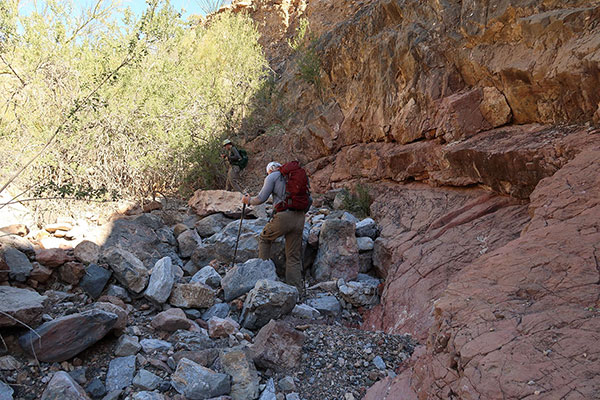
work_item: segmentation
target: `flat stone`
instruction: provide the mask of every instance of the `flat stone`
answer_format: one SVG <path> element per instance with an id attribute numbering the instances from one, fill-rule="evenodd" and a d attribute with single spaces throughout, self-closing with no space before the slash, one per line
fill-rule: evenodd
<path id="1" fill-rule="evenodd" d="M 7 286 L 0 286 L 0 312 L 0 327 L 21 326 L 18 321 L 31 325 L 35 325 L 45 310 L 45 303 L 48 298 L 40 295 L 35 291 Z"/>
<path id="2" fill-rule="evenodd" d="M 35 332 L 29 331 L 19 338 L 19 344 L 26 353 L 33 357 L 32 347 L 38 360 L 46 362 L 60 362 L 70 359 L 101 339 L 114 327 L 118 319 L 116 314 L 96 309 L 61 317 L 45 323 L 35 329 Z"/>
<path id="3" fill-rule="evenodd" d="M 221 190 L 199 190 L 195 192 L 193 197 L 189 200 L 188 204 L 198 216 L 203 217 L 216 213 L 235 214 L 241 214 L 242 204 L 242 194 L 238 192 L 232 192 Z"/>
<path id="4" fill-rule="evenodd" d="M 171 294 L 172 289 L 175 282 L 175 279 L 172 262 L 170 257 L 164 257 L 156 262 L 152 271 L 147 288 L 144 294 L 145 297 L 160 304 L 165 303 Z"/>
<path id="5" fill-rule="evenodd" d="M 262 368 L 269 368 L 275 371 L 281 371 L 294 368 L 299 363 L 302 352 L 302 347 L 306 336 L 301 332 L 296 330 L 284 322 L 272 320 L 260 330 L 254 339 L 254 343 L 250 348 L 250 353 L 256 365 Z"/>
<path id="6" fill-rule="evenodd" d="M 192 324 L 185 314 L 182 309 L 176 308 L 171 308 L 156 315 L 152 320 L 151 325 L 154 329 L 166 331 L 173 332 L 179 329 L 189 329 Z"/>
<path id="7" fill-rule="evenodd" d="M 374 240 L 369 237 L 357 237 L 357 244 L 359 252 L 364 252 L 373 250 L 374 246 Z"/>
<path id="8" fill-rule="evenodd" d="M 93 242 L 88 240 L 82 240 L 74 249 L 74 255 L 76 259 L 85 264 L 95 264 L 98 262 L 100 255 L 100 246 Z"/>
<path id="9" fill-rule="evenodd" d="M 63 371 L 57 371 L 54 375 L 42 395 L 41 400 L 89 400 L 88 396 L 82 387 L 76 382 L 73 379 L 69 374 Z"/>
<path id="10" fill-rule="evenodd" d="M 76 260 L 65 250 L 61 248 L 42 249 L 40 248 L 35 250 L 35 256 L 36 260 L 41 264 L 51 268 L 56 268 L 62 265 L 67 262 Z"/>
<path id="11" fill-rule="evenodd" d="M 256 284 L 260 279 L 269 279 L 275 281 L 277 277 L 275 269 L 275 265 L 272 260 L 264 260 L 256 258 L 249 260 L 242 264 L 239 264 L 227 272 L 221 283 L 223 288 L 225 301 L 230 301 L 252 290 Z"/>
<path id="12" fill-rule="evenodd" d="M 99 298 L 106 285 L 112 274 L 112 272 L 95 264 L 89 264 L 85 271 L 83 276 L 78 285 L 83 289 L 94 299 Z"/>
<path id="13" fill-rule="evenodd" d="M 61 222 L 57 222 L 59 223 L 47 224 L 44 228 L 48 233 L 53 233 L 59 230 L 64 231 L 68 231 L 72 229 L 73 227 L 71 223 Z"/>
<path id="14" fill-rule="evenodd" d="M 294 307 L 298 299 L 298 290 L 294 287 L 281 282 L 265 279 L 260 279 L 249 293 L 245 301 L 241 317 L 243 327 L 249 329 L 258 329 L 265 325 L 272 319 L 278 319 L 282 316 L 290 312 Z"/>
<path id="15" fill-rule="evenodd" d="M 248 356 L 246 352 L 242 350 L 223 351 L 220 357 L 220 361 L 223 371 L 231 376 L 231 391 L 229 395 L 234 399 L 256 399 L 259 394 L 259 380 L 257 372 L 253 362 Z"/>
<path id="16" fill-rule="evenodd" d="M 133 385 L 138 388 L 149 391 L 156 389 L 162 380 L 160 377 L 145 369 L 140 369 L 136 375 L 133 380 Z"/>
<path id="17" fill-rule="evenodd" d="M 148 272 L 143 263 L 136 256 L 129 252 L 120 248 L 114 247 L 106 249 L 103 257 L 112 269 L 117 280 L 122 284 L 135 293 L 139 293 L 144 290 L 149 279 Z"/>
<path id="18" fill-rule="evenodd" d="M 125 356 L 134 355 L 138 353 L 141 348 L 141 346 L 139 342 L 139 338 L 136 336 L 124 335 L 120 335 L 115 351 L 115 355 L 121 357 Z"/>
<path id="19" fill-rule="evenodd" d="M 377 223 L 371 218 L 366 218 L 355 224 L 355 233 L 357 237 L 369 237 L 374 240 L 378 237 L 378 230 Z"/>
<path id="20" fill-rule="evenodd" d="M 308 305 L 304 304 L 298 304 L 294 306 L 292 312 L 292 316 L 298 318 L 307 319 L 311 320 L 319 318 L 321 315 L 319 311 L 312 307 Z"/>
<path id="21" fill-rule="evenodd" d="M 193 282 L 198 282 L 206 285 L 211 287 L 215 289 L 219 288 L 221 284 L 221 276 L 217 272 L 212 266 L 205 266 L 196 273 L 192 278 L 190 282 L 195 283 Z"/>
<path id="22" fill-rule="evenodd" d="M 110 361 L 106 379 L 106 387 L 109 392 L 124 389 L 132 384 L 136 367 L 136 356 L 133 355 L 129 356 L 116 358 Z"/>
<path id="23" fill-rule="evenodd" d="M 195 308 L 207 308 L 212 306 L 215 302 L 215 292 L 209 287 L 200 283 L 191 283 L 187 284 L 175 284 L 169 298 L 169 304 L 176 307 Z"/>
<path id="24" fill-rule="evenodd" d="M 8 266 L 9 274 L 10 279 L 20 282 L 25 282 L 30 275 L 33 269 L 33 266 L 25 254 L 16 249 L 8 247 L 10 248 L 0 248 L 0 258 L 2 258 L 4 263 Z"/>
<path id="25" fill-rule="evenodd" d="M 204 313 L 203 313 L 201 318 L 205 321 L 208 321 L 211 317 L 215 316 L 221 318 L 225 318 L 229 315 L 230 309 L 230 307 L 228 303 L 217 303 L 211 307 Z"/>
<path id="26" fill-rule="evenodd" d="M 231 379 L 229 375 L 218 373 L 193 362 L 194 361 L 184 358 L 179 361 L 176 371 L 171 375 L 171 383 L 174 389 L 181 394 L 190 399 L 207 399 L 222 395 L 229 394 L 231 390 Z"/>
<path id="27" fill-rule="evenodd" d="M 139 342 L 144 352 L 149 354 L 157 351 L 160 352 L 165 352 L 172 348 L 172 344 L 164 340 L 154 339 L 143 339 Z"/>
<path id="28" fill-rule="evenodd" d="M 335 296 L 331 295 L 323 295 L 316 298 L 307 300 L 307 304 L 317 310 L 322 314 L 331 316 L 336 317 L 341 313 L 341 306 L 339 300 Z"/>

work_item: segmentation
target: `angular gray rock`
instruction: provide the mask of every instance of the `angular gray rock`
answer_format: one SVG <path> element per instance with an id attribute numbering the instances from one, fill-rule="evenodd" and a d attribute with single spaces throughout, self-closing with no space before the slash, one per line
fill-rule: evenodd
<path id="1" fill-rule="evenodd" d="M 13 248 L 25 254 L 29 259 L 33 259 L 35 256 L 35 251 L 33 245 L 27 238 L 16 235 L 0 235 L 0 247 L 5 248 Z"/>
<path id="2" fill-rule="evenodd" d="M 209 287 L 200 283 L 191 283 L 187 284 L 176 284 L 173 288 L 170 296 L 168 300 L 168 303 L 176 307 L 193 308 L 207 308 L 212 306 L 215 302 L 215 292 Z"/>
<path id="3" fill-rule="evenodd" d="M 139 293 L 143 291 L 147 284 L 149 279 L 148 272 L 143 263 L 133 254 L 128 251 L 115 247 L 105 249 L 103 257 L 107 264 L 109 264 L 112 269 L 117 280 L 134 293 Z"/>
<path id="4" fill-rule="evenodd" d="M 284 283 L 265 279 L 260 279 L 249 293 L 245 301 L 241 317 L 243 327 L 249 329 L 258 329 L 264 326 L 272 319 L 278 319 L 292 310 L 298 300 L 298 292 L 297 288 Z"/>
<path id="5" fill-rule="evenodd" d="M 378 228 L 376 222 L 371 218 L 366 218 L 355 224 L 355 228 L 356 236 L 359 237 L 369 237 L 374 240 L 378 237 Z"/>
<path id="6" fill-rule="evenodd" d="M 172 348 L 172 344 L 166 341 L 157 339 L 143 339 L 139 342 L 144 352 L 149 354 L 157 351 L 160 352 L 165 352 Z"/>
<path id="7" fill-rule="evenodd" d="M 322 295 L 313 299 L 306 300 L 306 303 L 320 312 L 321 314 L 336 317 L 341 313 L 341 306 L 339 300 L 335 296 L 331 295 Z"/>
<path id="8" fill-rule="evenodd" d="M 177 237 L 177 241 L 179 246 L 179 253 L 182 258 L 189 258 L 194 252 L 202 243 L 202 239 L 194 229 L 190 229 L 183 232 Z"/>
<path id="9" fill-rule="evenodd" d="M 33 266 L 25 254 L 15 248 L 9 247 L 0 248 L 0 258 L 3 258 L 5 263 L 9 268 L 9 275 L 10 279 L 20 282 L 25 282 L 30 275 L 33 268 Z"/>
<path id="10" fill-rule="evenodd" d="M 175 345 L 177 351 L 181 350 L 190 351 L 200 351 L 208 349 L 215 347 L 215 343 L 211 340 L 207 334 L 203 332 L 195 332 L 180 330 L 171 335 L 170 339 Z"/>
<path id="11" fill-rule="evenodd" d="M 212 236 L 205 240 L 200 248 L 193 254 L 192 259 L 196 265 L 200 267 L 208 264 L 213 258 L 226 263 L 231 263 L 234 251 L 237 235 L 239 228 L 239 220 L 230 223 L 220 232 Z M 243 221 L 241 233 L 236 256 L 236 263 L 240 263 L 258 257 L 258 238 L 262 230 L 267 223 L 267 219 L 262 218 L 260 219 Z M 284 253 L 284 245 L 282 239 L 278 239 L 273 244 L 271 251 L 271 257 L 277 266 L 283 266 L 285 258 Z"/>
<path id="12" fill-rule="evenodd" d="M 240 349 L 233 349 L 229 351 L 223 351 L 220 357 L 220 362 L 224 372 L 231 376 L 231 390 L 230 395 L 232 399 L 237 400 L 256 399 L 259 394 L 259 380 L 257 372 L 252 359 L 248 357 L 247 353 Z"/>
<path id="13" fill-rule="evenodd" d="M 2 381 L 0 381 L 0 400 L 13 400 L 14 389 Z"/>
<path id="14" fill-rule="evenodd" d="M 170 257 L 164 257 L 156 262 L 150 276 L 149 282 L 144 295 L 147 298 L 160 304 L 166 302 L 170 295 L 175 281 L 175 279 L 172 262 Z"/>
<path id="15" fill-rule="evenodd" d="M 122 300 L 127 303 L 131 302 L 131 299 L 126 289 L 125 289 L 120 286 L 111 284 L 108 288 L 106 294 L 109 296 L 113 296 L 118 298 Z"/>
<path id="16" fill-rule="evenodd" d="M 360 221 L 357 217 L 352 214 L 348 212 L 344 212 L 341 218 L 342 220 L 350 222 L 356 225 L 356 224 L 360 222 Z"/>
<path id="17" fill-rule="evenodd" d="M 76 382 L 73 379 L 69 374 L 63 371 L 58 371 L 53 376 L 42 395 L 40 400 L 89 400 L 88 396 L 82 387 Z"/>
<path id="18" fill-rule="evenodd" d="M 274 382 L 273 378 L 270 378 L 267 382 L 267 383 L 259 399 L 260 400 L 277 400 L 276 391 Z"/>
<path id="19" fill-rule="evenodd" d="M 116 358 L 110 361 L 106 379 L 106 388 L 109 392 L 124 389 L 132 384 L 136 367 L 136 356 L 133 355 L 129 356 Z"/>
<path id="20" fill-rule="evenodd" d="M 92 303 L 89 307 L 89 309 L 93 309 L 102 310 L 109 313 L 112 313 L 118 316 L 118 320 L 112 328 L 118 333 L 122 332 L 127 327 L 128 321 L 128 312 L 123 308 L 115 304 L 102 301 L 104 302 L 98 302 Z"/>
<path id="21" fill-rule="evenodd" d="M 364 307 L 373 306 L 379 303 L 378 286 L 380 281 L 376 280 L 366 281 L 361 282 L 355 281 L 345 282 L 341 279 L 338 283 L 338 287 L 340 295 L 345 301 L 356 307 Z"/>
<path id="22" fill-rule="evenodd" d="M 359 269 L 358 249 L 355 234 L 355 225 L 350 222 L 337 219 L 328 219 L 323 223 L 320 234 L 319 241 L 319 247 L 316 258 L 313 265 L 313 275 L 317 281 L 323 281 L 332 279 L 342 278 L 346 280 L 352 280 L 357 276 Z"/>
<path id="23" fill-rule="evenodd" d="M 370 271 L 373 267 L 373 256 L 374 252 L 372 251 L 367 251 L 365 252 L 359 253 L 359 273 L 365 273 Z"/>
<path id="24" fill-rule="evenodd" d="M 133 355 L 137 354 L 140 350 L 141 346 L 139 342 L 139 338 L 136 336 L 125 335 L 121 335 L 117 343 L 115 351 L 115 355 L 121 357 Z"/>
<path id="25" fill-rule="evenodd" d="M 86 388 L 86 392 L 88 393 L 95 399 L 99 398 L 103 396 L 107 393 L 106 387 L 105 386 L 99 378 L 95 377 L 90 382 Z"/>
<path id="26" fill-rule="evenodd" d="M 98 243 L 103 243 L 103 251 L 114 246 L 130 250 L 148 268 L 154 265 L 160 259 L 167 256 L 171 257 L 174 264 L 179 265 L 183 265 L 177 253 L 176 241 L 170 229 L 166 228 L 165 225 L 160 217 L 149 213 L 145 213 L 137 217 L 123 218 L 113 221 L 103 226 L 98 236 L 94 241 Z"/>
<path id="27" fill-rule="evenodd" d="M 133 385 L 137 388 L 144 390 L 149 391 L 155 390 L 163 379 L 149 371 L 144 369 L 140 369 L 136 375 L 133 380 Z"/>
<path id="28" fill-rule="evenodd" d="M 321 315 L 319 311 L 312 307 L 308 305 L 304 304 L 296 304 L 292 311 L 292 316 L 303 319 L 308 319 L 310 320 L 319 318 Z"/>
<path id="29" fill-rule="evenodd" d="M 292 392 L 296 390 L 296 385 L 293 377 L 289 376 L 284 377 L 278 381 L 278 385 L 281 390 L 285 392 Z"/>
<path id="30" fill-rule="evenodd" d="M 373 250 L 374 246 L 374 240 L 369 237 L 357 237 L 357 244 L 359 252 L 364 252 L 368 251 Z"/>
<path id="31" fill-rule="evenodd" d="M 216 303 L 205 312 L 202 314 L 201 318 L 205 321 L 207 321 L 214 316 L 221 318 L 225 318 L 229 315 L 230 307 L 228 303 Z"/>
<path id="32" fill-rule="evenodd" d="M 157 392 L 143 391 L 142 392 L 138 392 L 136 393 L 132 396 L 132 400 L 165 400 L 165 398 L 163 394 Z"/>
<path id="33" fill-rule="evenodd" d="M 46 362 L 60 362 L 70 359 L 102 338 L 114 327 L 118 319 L 116 314 L 97 309 L 86 311 L 61 317 L 45 323 L 35 329 L 35 332 L 30 331 L 19 337 L 19 344 L 26 353 L 33 357 L 32 347 L 38 360 Z"/>
<path id="34" fill-rule="evenodd" d="M 205 266 L 196 273 L 189 282 L 198 282 L 206 285 L 211 287 L 215 289 L 219 288 L 221 284 L 221 276 L 217 272 L 212 266 Z"/>
<path id="35" fill-rule="evenodd" d="M 238 264 L 233 268 L 227 272 L 221 282 L 224 292 L 225 301 L 230 301 L 248 292 L 253 289 L 257 281 L 261 279 L 277 280 L 275 265 L 272 260 L 264 260 L 256 258 L 249 260 L 242 264 Z"/>
<path id="36" fill-rule="evenodd" d="M 153 318 L 151 322 L 151 326 L 156 330 L 160 330 L 169 332 L 173 332 L 179 329 L 189 329 L 193 323 L 187 317 L 185 313 L 181 309 L 177 308 L 172 308 L 162 312 L 158 314 Z"/>
<path id="37" fill-rule="evenodd" d="M 195 227 L 196 230 L 201 237 L 206 238 L 218 233 L 233 220 L 225 216 L 221 213 L 216 213 L 218 214 L 213 214 L 201 219 L 200 221 L 196 222 Z"/>
<path id="38" fill-rule="evenodd" d="M 32 290 L 22 289 L 9 286 L 0 286 L 0 312 L 0 327 L 20 326 L 19 320 L 29 325 L 35 325 L 41 315 L 43 314 L 48 297 L 39 295 L 38 293 Z"/>
<path id="39" fill-rule="evenodd" d="M 100 296 L 112 274 L 112 272 L 95 264 L 89 264 L 85 270 L 85 274 L 79 283 L 79 286 L 83 289 L 94 299 L 98 299 Z"/>
<path id="40" fill-rule="evenodd" d="M 171 376 L 171 384 L 175 390 L 189 399 L 195 400 L 198 399 L 208 399 L 230 393 L 231 389 L 231 379 L 229 375 L 218 373 L 210 369 L 204 367 L 186 358 L 182 358 L 179 362 L 176 370 Z"/>

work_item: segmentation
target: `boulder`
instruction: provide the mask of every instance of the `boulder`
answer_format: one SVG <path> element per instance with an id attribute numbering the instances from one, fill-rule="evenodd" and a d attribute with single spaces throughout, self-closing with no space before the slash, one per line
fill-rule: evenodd
<path id="1" fill-rule="evenodd" d="M 33 331 L 29 331 L 19 338 L 19 343 L 21 347 L 28 355 L 33 356 L 32 349 L 39 361 L 50 362 L 60 362 L 70 359 L 101 339 L 114 327 L 118 319 L 116 314 L 96 309 L 61 317 L 45 323 L 40 326 Z"/>
<path id="2" fill-rule="evenodd" d="M 152 271 L 147 288 L 144 294 L 145 297 L 160 304 L 166 302 L 170 295 L 175 281 L 175 279 L 172 262 L 170 257 L 164 257 L 156 262 Z"/>
<path id="3" fill-rule="evenodd" d="M 195 224 L 195 228 L 199 235 L 203 238 L 207 238 L 213 235 L 218 233 L 230 223 L 233 221 L 221 213 L 216 213 L 203 218 Z"/>
<path id="4" fill-rule="evenodd" d="M 358 249 L 355 234 L 355 224 L 350 222 L 337 219 L 328 219 L 323 224 L 320 232 L 318 253 L 313 266 L 313 274 L 316 280 L 321 281 L 332 279 L 342 278 L 346 280 L 352 280 L 357 276 L 359 268 L 358 258 Z"/>
<path id="5" fill-rule="evenodd" d="M 167 228 L 160 217 L 155 215 L 146 213 L 135 217 L 120 218 L 104 225 L 98 233 L 98 237 L 94 240 L 98 243 L 104 243 L 102 246 L 102 253 L 113 247 L 118 247 L 126 249 L 135 255 L 148 269 L 155 265 L 158 260 L 165 257 L 170 257 L 175 265 L 183 265 L 177 253 L 177 242 L 173 234 L 171 229 Z"/>
<path id="6" fill-rule="evenodd" d="M 321 315 L 319 311 L 312 307 L 308 305 L 304 304 L 298 304 L 294 306 L 292 312 L 292 316 L 303 319 L 308 319 L 310 320 L 319 318 Z"/>
<path id="7" fill-rule="evenodd" d="M 93 299 L 97 299 L 100 296 L 112 274 L 112 272 L 95 264 L 91 263 L 85 270 L 85 273 L 78 285 L 87 292 Z"/>
<path id="8" fill-rule="evenodd" d="M 136 356 L 131 355 L 129 356 L 116 358 L 110 361 L 108 371 L 106 377 L 106 388 L 108 392 L 125 389 L 132 384 L 136 367 Z"/>
<path id="9" fill-rule="evenodd" d="M 212 266 L 205 266 L 196 273 L 192 278 L 190 282 L 198 282 L 211 287 L 215 289 L 219 288 L 221 284 L 221 277 Z"/>
<path id="10" fill-rule="evenodd" d="M 0 327 L 21 326 L 18 321 L 30 325 L 35 325 L 44 311 L 47 297 L 40 295 L 35 291 L 6 286 L 0 286 L 0 321 Z"/>
<path id="11" fill-rule="evenodd" d="M 223 351 L 219 359 L 224 372 L 231 376 L 231 390 L 230 395 L 233 400 L 256 399 L 259 394 L 259 380 L 257 371 L 251 358 L 248 357 L 247 352 L 241 350 L 233 349 L 229 351 Z"/>
<path id="12" fill-rule="evenodd" d="M 5 247 L 0 249 L 0 264 L 5 264 L 8 268 L 8 274 L 10 279 L 20 282 L 25 282 L 30 275 L 33 269 L 33 266 L 25 254 L 14 248 Z"/>
<path id="13" fill-rule="evenodd" d="M 261 279 L 256 283 L 255 287 L 251 290 L 246 298 L 242 312 L 241 317 L 243 327 L 249 329 L 258 329 L 264 326 L 272 319 L 278 319 L 292 310 L 298 300 L 298 290 L 294 287 L 281 282 L 265 279 Z"/>
<path id="14" fill-rule="evenodd" d="M 379 303 L 379 297 L 378 290 L 379 280 L 373 279 L 374 280 L 359 282 L 355 281 L 345 282 L 341 279 L 338 283 L 338 287 L 340 295 L 345 301 L 356 307 L 371 307 Z"/>
<path id="15" fill-rule="evenodd" d="M 228 303 L 216 303 L 202 314 L 201 318 L 205 321 L 207 321 L 214 316 L 221 318 L 225 318 L 229 315 L 230 307 Z"/>
<path id="16" fill-rule="evenodd" d="M 34 249 L 33 244 L 26 238 L 20 236 L 14 235 L 0 235 L 0 248 L 13 248 L 25 254 L 30 259 L 34 259 L 36 253 Z"/>
<path id="17" fill-rule="evenodd" d="M 52 275 L 53 271 L 50 269 L 36 262 L 32 262 L 33 269 L 30 275 L 30 279 L 34 280 L 40 283 L 46 283 Z M 0 269 L 2 269 L 1 266 L 0 264 Z M 0 277 L 0 281 L 2 280 Z"/>
<path id="18" fill-rule="evenodd" d="M 177 223 L 173 228 L 173 235 L 174 235 L 176 239 L 184 232 L 190 229 L 190 227 L 183 223 Z"/>
<path id="19" fill-rule="evenodd" d="M 144 352 L 150 354 L 154 352 L 165 352 L 169 350 L 173 347 L 172 344 L 166 341 L 157 339 L 143 339 L 139 342 Z"/>
<path id="20" fill-rule="evenodd" d="M 194 252 L 202 243 L 202 240 L 196 231 L 192 229 L 183 232 L 177 237 L 177 241 L 179 246 L 179 253 L 182 258 L 189 258 Z"/>
<path id="21" fill-rule="evenodd" d="M 88 240 L 82 240 L 74 249 L 74 255 L 76 259 L 85 264 L 94 264 L 98 262 L 100 255 L 100 246 L 93 242 Z"/>
<path id="22" fill-rule="evenodd" d="M 191 283 L 187 284 L 177 284 L 174 286 L 168 301 L 171 306 L 189 308 L 207 308 L 212 306 L 215 302 L 215 292 L 209 287 L 200 283 Z"/>
<path id="23" fill-rule="evenodd" d="M 357 245 L 359 252 L 364 253 L 362 252 L 370 251 L 374 249 L 374 240 L 369 237 L 357 237 Z"/>
<path id="24" fill-rule="evenodd" d="M 83 388 L 67 373 L 63 371 L 58 371 L 53 376 L 42 395 L 41 400 L 88 400 L 90 399 Z"/>
<path id="25" fill-rule="evenodd" d="M 171 376 L 171 384 L 176 391 L 190 399 L 208 399 L 222 395 L 230 394 L 231 388 L 231 379 L 229 375 L 218 373 L 210 369 L 204 367 L 188 359 L 184 358 L 179 361 L 176 371 Z"/>
<path id="26" fill-rule="evenodd" d="M 158 314 L 152 319 L 151 326 L 157 330 L 161 330 L 169 332 L 173 332 L 179 329 L 188 329 L 191 327 L 192 323 L 186 316 L 182 309 L 176 308 L 172 308 Z"/>
<path id="27" fill-rule="evenodd" d="M 217 213 L 222 213 L 226 215 L 234 215 L 238 218 L 241 214 L 242 208 L 242 194 L 238 192 L 232 192 L 220 190 L 197 190 L 188 202 L 188 204 L 198 216 L 203 217 Z"/>
<path id="28" fill-rule="evenodd" d="M 302 347 L 306 336 L 301 332 L 294 329 L 284 322 L 272 320 L 259 331 L 254 340 L 254 344 L 250 348 L 250 354 L 257 366 L 267 369 L 268 368 L 278 371 L 282 371 L 296 367 L 300 360 L 302 352 Z"/>
<path id="29" fill-rule="evenodd" d="M 242 264 L 238 264 L 227 272 L 221 283 L 223 288 L 225 301 L 230 301 L 250 291 L 260 279 L 265 279 L 276 280 L 277 278 L 274 263 L 270 260 L 262 260 L 257 258 L 249 260 Z"/>
<path id="30" fill-rule="evenodd" d="M 35 256 L 36 260 L 41 264 L 51 268 L 55 268 L 60 266 L 70 261 L 74 261 L 74 257 L 69 254 L 66 250 L 60 248 L 56 248 L 46 249 L 39 248 L 35 250 Z"/>
<path id="31" fill-rule="evenodd" d="M 86 388 L 86 392 L 90 394 L 92 398 L 96 399 L 101 398 L 107 393 L 105 385 L 102 382 L 99 378 L 95 377 L 90 382 L 87 386 Z"/>
<path id="32" fill-rule="evenodd" d="M 240 326 L 237 322 L 230 318 L 221 318 L 213 316 L 208 321 L 208 333 L 211 338 L 221 338 L 226 337 L 239 331 Z"/>
<path id="33" fill-rule="evenodd" d="M 107 264 L 109 264 L 113 271 L 115 276 L 119 282 L 135 293 L 139 293 L 144 290 L 149 279 L 147 270 L 142 262 L 133 254 L 128 251 L 115 247 L 105 249 L 103 257 Z"/>

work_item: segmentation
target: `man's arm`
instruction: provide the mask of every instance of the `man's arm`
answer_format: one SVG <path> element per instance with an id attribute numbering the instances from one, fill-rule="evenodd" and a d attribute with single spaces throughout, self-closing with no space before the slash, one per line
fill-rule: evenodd
<path id="1" fill-rule="evenodd" d="M 229 162 L 237 162 L 237 161 L 241 160 L 241 156 L 239 152 L 236 147 L 232 147 L 230 151 L 229 150 L 228 158 Z"/>
<path id="2" fill-rule="evenodd" d="M 274 188 L 276 177 L 274 174 L 270 174 L 265 178 L 263 186 L 259 193 L 256 197 L 252 197 L 247 194 L 242 198 L 242 202 L 249 205 L 258 205 L 264 203 L 272 193 Z"/>

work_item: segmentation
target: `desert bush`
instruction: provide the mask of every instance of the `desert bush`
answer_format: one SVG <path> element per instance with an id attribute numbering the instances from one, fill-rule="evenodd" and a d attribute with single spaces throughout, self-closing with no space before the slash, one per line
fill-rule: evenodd
<path id="1" fill-rule="evenodd" d="M 108 0 L 98 0 L 80 17 L 75 18 L 71 0 L 48 2 L 51 6 L 24 17 L 9 7 L 0 8 L 0 44 L 12 40 L 11 46 L 0 46 L 0 175 L 4 181 L 33 157 L 61 127 L 52 142 L 16 182 L 21 187 L 29 187 L 41 196 L 68 188 L 69 193 L 92 193 L 97 197 L 144 197 L 157 192 L 168 194 L 187 192 L 202 187 L 214 187 L 222 183 L 225 169 L 218 156 L 220 139 L 237 133 L 244 115 L 255 106 L 249 101 L 267 82 L 267 64 L 258 40 L 259 35 L 248 16 L 225 13 L 217 15 L 204 25 L 189 26 L 167 1 L 151 0 L 145 14 L 136 20 L 131 12 Z M 15 24 L 22 26 L 20 30 L 10 28 Z"/>
<path id="2" fill-rule="evenodd" d="M 372 199 L 370 195 L 367 187 L 361 184 L 356 184 L 352 190 L 344 189 L 342 193 L 342 208 L 352 213 L 358 217 L 363 218 L 370 216 L 370 207 L 372 203 Z"/>
<path id="3" fill-rule="evenodd" d="M 310 84 L 315 88 L 318 97 L 322 100 L 323 94 L 323 85 L 321 77 L 321 61 L 316 49 L 318 38 L 314 36 L 310 30 L 309 22 L 306 18 L 301 19 L 297 28 L 295 36 L 287 42 L 294 52 L 298 69 L 298 75 L 300 79 Z"/>

